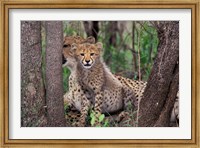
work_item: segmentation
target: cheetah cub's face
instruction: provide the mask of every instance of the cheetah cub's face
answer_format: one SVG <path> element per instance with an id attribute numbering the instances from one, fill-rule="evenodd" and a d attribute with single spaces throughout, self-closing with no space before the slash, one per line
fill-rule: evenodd
<path id="1" fill-rule="evenodd" d="M 64 38 L 63 49 L 62 54 L 63 52 L 63 67 L 67 66 L 71 71 L 75 66 L 73 66 L 77 63 L 75 58 L 74 55 L 74 51 L 73 53 L 71 48 L 73 43 L 79 44 L 84 43 L 89 43 L 94 44 L 95 42 L 95 38 L 93 37 L 89 37 L 86 39 L 83 38 L 79 36 L 69 36 Z"/>
<path id="2" fill-rule="evenodd" d="M 96 62 L 100 61 L 101 51 L 102 53 L 102 47 L 103 47 L 102 43 L 99 42 L 95 44 L 83 43 L 85 44 L 72 44 L 72 50 L 74 51 L 76 59 L 84 68 L 88 69 L 92 67 L 95 63 Z"/>

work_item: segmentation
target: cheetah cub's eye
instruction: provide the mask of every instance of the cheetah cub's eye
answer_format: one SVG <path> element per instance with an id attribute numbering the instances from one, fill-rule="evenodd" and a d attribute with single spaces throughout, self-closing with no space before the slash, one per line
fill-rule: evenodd
<path id="1" fill-rule="evenodd" d="M 90 53 L 90 56 L 93 56 L 94 54 L 95 53 Z"/>
<path id="2" fill-rule="evenodd" d="M 68 44 L 66 44 L 62 46 L 65 48 L 71 46 Z"/>
<path id="3" fill-rule="evenodd" d="M 79 55 L 84 56 L 84 53 L 82 53 Z"/>

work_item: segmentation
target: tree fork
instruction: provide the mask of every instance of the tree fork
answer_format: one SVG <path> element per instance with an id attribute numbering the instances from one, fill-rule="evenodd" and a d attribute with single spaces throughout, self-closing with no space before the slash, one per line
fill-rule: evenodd
<path id="1" fill-rule="evenodd" d="M 166 103 L 168 102 L 167 99 L 170 95 L 170 88 L 174 88 L 173 87 L 177 88 L 177 84 L 177 83 L 173 82 L 174 80 L 178 82 L 177 80 L 178 74 L 176 75 L 176 79 L 174 79 L 174 69 L 176 69 L 176 67 L 179 57 L 179 22 L 174 21 L 170 21 L 168 22 L 153 22 L 157 24 L 156 25 L 158 33 L 159 40 L 158 51 L 157 56 L 154 62 L 153 68 L 149 78 L 147 86 L 145 90 L 143 98 L 140 101 L 140 110 L 137 112 L 139 113 L 138 126 L 146 127 L 147 126 L 166 126 L 166 124 L 161 124 L 157 122 L 161 120 L 162 119 L 158 119 L 163 116 L 161 115 L 163 110 L 163 106 L 169 107 Z M 172 84 L 176 85 L 176 86 L 170 86 L 170 84 Z"/>

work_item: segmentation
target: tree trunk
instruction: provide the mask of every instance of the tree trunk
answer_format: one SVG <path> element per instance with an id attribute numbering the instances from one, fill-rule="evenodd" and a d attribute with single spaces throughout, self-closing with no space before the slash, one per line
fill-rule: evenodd
<path id="1" fill-rule="evenodd" d="M 135 42 L 135 26 L 136 28 L 135 23 L 133 20 L 132 25 L 132 50 L 131 50 L 133 58 L 132 61 L 133 67 L 133 71 L 137 71 L 137 61 L 135 47 L 134 48 Z"/>
<path id="2" fill-rule="evenodd" d="M 83 23 L 85 30 L 86 33 L 88 37 L 92 35 L 91 24 L 89 23 L 92 23 L 88 21 L 84 21 Z"/>
<path id="3" fill-rule="evenodd" d="M 46 121 L 44 105 L 45 107 L 45 100 L 44 87 L 42 79 L 42 57 L 41 50 L 42 52 L 41 43 L 41 22 L 37 21 L 22 21 L 21 24 L 21 126 L 23 127 L 27 127 L 46 126 Z"/>
<path id="4" fill-rule="evenodd" d="M 99 30 L 98 21 L 92 21 L 92 35 L 95 39 L 97 42 L 98 38 L 98 34 Z"/>
<path id="5" fill-rule="evenodd" d="M 98 38 L 99 27 L 98 24 L 99 24 L 98 21 L 85 21 L 83 22 L 85 30 L 85 31 L 88 37 L 91 36 L 93 36 L 97 42 Z"/>
<path id="6" fill-rule="evenodd" d="M 179 75 L 178 69 L 179 51 L 179 23 L 175 21 L 171 22 L 163 22 L 155 23 L 158 31 L 158 36 L 160 41 L 158 47 L 158 51 L 157 56 L 154 63 L 152 71 L 149 78 L 147 86 L 145 90 L 144 95 L 140 102 L 139 106 L 139 111 L 138 126 L 142 127 L 151 126 L 169 126 L 169 119 L 176 97 L 178 91 Z"/>
<path id="7" fill-rule="evenodd" d="M 171 83 L 170 86 L 168 95 L 166 99 L 166 102 L 161 112 L 159 117 L 154 126 L 159 127 L 168 127 L 170 124 L 170 119 L 172 110 L 174 106 L 177 95 L 177 93 L 179 85 L 179 72 L 178 63 L 175 69 L 174 78 L 173 78 Z"/>
<path id="8" fill-rule="evenodd" d="M 118 22 L 116 21 L 112 21 L 114 22 L 110 22 L 109 32 L 111 33 L 109 41 L 110 45 L 114 45 L 112 46 L 116 47 L 117 36 L 118 28 Z"/>
<path id="9" fill-rule="evenodd" d="M 47 21 L 46 24 L 46 96 L 47 102 L 48 122 L 48 126 L 58 127 L 65 126 L 64 108 L 63 95 L 62 74 L 62 53 L 63 33 L 63 26 L 61 21 Z"/>

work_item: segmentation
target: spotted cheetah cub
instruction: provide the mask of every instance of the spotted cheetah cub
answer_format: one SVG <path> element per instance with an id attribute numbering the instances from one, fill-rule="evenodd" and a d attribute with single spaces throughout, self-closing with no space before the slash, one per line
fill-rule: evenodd
<path id="1" fill-rule="evenodd" d="M 136 99 L 134 93 L 134 91 L 128 87 L 122 85 L 118 79 L 114 77 L 114 76 L 107 67 L 104 63 L 101 55 L 103 46 L 102 43 L 90 44 L 87 43 L 83 44 L 74 44 L 76 43 L 72 44 L 72 51 L 74 52 L 76 61 L 77 61 L 77 66 L 76 75 L 78 79 L 78 83 L 81 87 L 83 91 L 85 89 L 89 91 L 89 95 L 94 96 L 92 97 L 94 104 L 94 109 L 97 115 L 101 114 L 102 113 L 112 113 L 123 109 L 123 108 L 128 106 L 130 101 L 132 105 Z M 87 98 L 86 96 L 83 97 Z"/>
<path id="2" fill-rule="evenodd" d="M 85 120 L 85 114 L 87 114 L 90 105 L 90 101 L 87 99 L 91 97 L 89 96 L 88 96 L 86 92 L 82 90 L 81 86 L 78 84 L 77 79 L 76 68 L 77 70 L 77 63 L 74 57 L 74 55 L 71 51 L 71 45 L 74 43 L 95 43 L 95 39 L 93 37 L 89 37 L 86 39 L 81 38 L 83 37 L 77 36 L 78 37 L 70 36 L 69 37 L 65 37 L 63 48 L 63 63 L 64 63 L 63 67 L 67 66 L 70 69 L 71 73 L 69 77 L 69 90 L 64 96 L 64 103 L 71 107 L 73 106 L 74 107 L 79 111 L 81 112 L 81 115 L 79 119 L 79 123 L 76 123 L 74 124 L 77 126 L 84 126 Z M 80 124 L 78 125 L 77 125 L 76 124 Z"/>
<path id="3" fill-rule="evenodd" d="M 138 104 L 142 97 L 147 84 L 147 82 L 143 81 L 134 80 L 127 78 L 117 75 L 114 76 L 122 83 L 122 85 L 126 86 L 130 88 L 135 92 L 136 100 L 137 102 L 134 104 Z"/>

